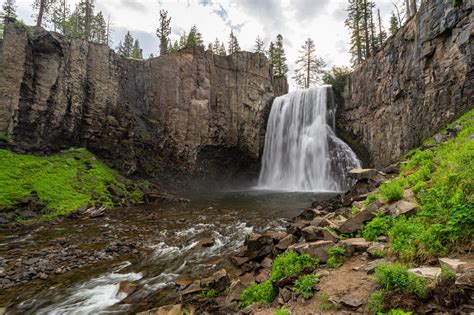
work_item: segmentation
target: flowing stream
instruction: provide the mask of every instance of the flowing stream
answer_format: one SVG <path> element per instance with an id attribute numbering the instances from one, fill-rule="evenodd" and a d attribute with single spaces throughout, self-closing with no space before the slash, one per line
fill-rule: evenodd
<path id="1" fill-rule="evenodd" d="M 119 209 L 108 211 L 104 217 L 93 219 L 65 219 L 58 224 L 47 225 L 40 223 L 25 230 L 0 232 L 0 264 L 8 260 L 15 261 L 27 255 L 42 258 L 56 238 L 66 238 L 67 244 L 58 251 L 71 246 L 86 249 L 92 246 L 94 251 L 107 254 L 106 248 L 113 242 L 139 242 L 146 250 L 131 255 L 125 254 L 109 260 L 99 262 L 90 267 L 75 269 L 59 275 L 52 275 L 46 280 L 35 280 L 4 290 L 0 290 L 0 307 L 7 307 L 7 314 L 129 314 L 174 302 L 177 295 L 176 279 L 196 279 L 208 276 L 224 267 L 231 273 L 233 268 L 226 259 L 228 254 L 242 245 L 246 236 L 254 231 L 262 231 L 269 228 L 283 229 L 287 220 L 297 215 L 314 201 L 329 198 L 335 194 L 321 193 L 290 193 L 266 191 L 240 191 L 211 193 L 189 196 L 191 204 L 163 206 L 147 206 Z M 131 295 L 118 291 L 122 281 L 136 283 L 137 288 Z M 215 241 L 213 246 L 204 248 L 198 246 L 198 241 L 211 235 Z M 75 261 L 65 261 L 65 265 L 72 265 Z"/>
<path id="2" fill-rule="evenodd" d="M 280 97 L 276 98 L 272 107 L 267 128 L 262 165 L 259 182 L 259 187 L 265 189 L 292 191 L 346 191 L 353 182 L 347 176 L 347 171 L 353 168 L 360 167 L 360 162 L 349 146 L 335 135 L 335 118 L 336 110 L 330 85 L 303 90 L 299 90 Z"/>

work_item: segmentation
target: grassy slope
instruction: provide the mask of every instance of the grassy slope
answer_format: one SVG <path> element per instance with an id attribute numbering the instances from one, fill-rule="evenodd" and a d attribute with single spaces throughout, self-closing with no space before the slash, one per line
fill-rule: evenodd
<path id="1" fill-rule="evenodd" d="M 48 216 L 68 213 L 84 205 L 92 205 L 96 202 L 100 202 L 107 207 L 113 207 L 112 196 L 109 190 L 112 188 L 122 198 L 140 198 L 140 193 L 136 191 L 130 194 L 127 189 L 134 190 L 135 184 L 123 178 L 115 171 L 109 168 L 95 158 L 93 154 L 84 149 L 72 149 L 61 154 L 43 157 L 13 153 L 7 150 L 0 150 L 0 206 L 11 206 L 34 191 L 43 202 L 47 202 L 47 210 L 44 214 Z"/>
<path id="2" fill-rule="evenodd" d="M 444 255 L 458 245 L 466 244 L 472 241 L 474 234 L 474 141 L 471 137 L 474 133 L 474 109 L 449 126 L 461 124 L 463 128 L 457 137 L 429 150 L 423 151 L 416 149 L 406 155 L 406 163 L 402 164 L 400 176 L 393 181 L 382 185 L 380 190 L 386 199 L 397 199 L 397 185 L 401 189 L 413 189 L 420 205 L 420 210 L 416 216 L 408 218 L 402 217 L 394 219 L 387 217 L 380 217 L 367 224 L 361 235 L 373 235 L 373 231 L 380 235 L 388 235 L 391 242 L 391 251 L 404 261 L 421 261 Z M 429 144 L 434 141 L 430 139 L 424 144 Z"/>

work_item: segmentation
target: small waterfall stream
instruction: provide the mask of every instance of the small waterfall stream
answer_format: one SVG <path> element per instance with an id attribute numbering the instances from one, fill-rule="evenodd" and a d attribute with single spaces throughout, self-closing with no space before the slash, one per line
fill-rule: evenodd
<path id="1" fill-rule="evenodd" d="M 259 181 L 259 188 L 273 190 L 298 191 L 345 191 L 350 187 L 352 180 L 346 176 L 349 169 L 360 167 L 360 162 L 349 146 L 335 135 L 335 115 L 336 109 L 333 99 L 331 86 L 325 86 L 303 90 L 299 90 L 277 98 L 274 101 L 268 121 L 262 165 Z"/>

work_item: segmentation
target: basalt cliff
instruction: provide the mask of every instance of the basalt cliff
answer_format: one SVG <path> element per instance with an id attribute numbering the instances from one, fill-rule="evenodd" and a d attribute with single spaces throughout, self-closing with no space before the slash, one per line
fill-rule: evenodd
<path id="1" fill-rule="evenodd" d="M 286 93 L 288 88 L 285 78 L 273 78 L 269 62 L 263 54 L 241 52 L 228 56 L 218 56 L 200 48 L 190 49 L 147 60 L 133 60 L 120 57 L 107 47 L 77 39 L 67 40 L 57 33 L 19 27 L 12 21 L 6 24 L 4 40 L 0 42 L 0 134 L 9 139 L 9 146 L 17 151 L 49 153 L 73 147 L 85 147 L 109 164 L 126 174 L 158 178 L 165 184 L 175 183 L 194 177 L 223 181 L 258 172 L 259 157 L 263 148 L 266 116 L 274 96 Z"/>
<path id="2" fill-rule="evenodd" d="M 442 0 L 424 1 L 417 14 L 387 42 L 377 53 L 355 69 L 350 76 L 347 88 L 344 108 L 339 111 L 338 125 L 339 133 L 346 140 L 353 145 L 360 157 L 376 167 L 386 166 L 421 143 L 474 106 L 474 31 L 473 26 L 474 16 L 472 0 L 458 1 L 458 7 L 453 7 L 452 1 Z"/>

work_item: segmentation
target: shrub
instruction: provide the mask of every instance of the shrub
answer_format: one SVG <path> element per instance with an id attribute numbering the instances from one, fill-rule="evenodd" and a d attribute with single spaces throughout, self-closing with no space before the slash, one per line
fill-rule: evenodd
<path id="1" fill-rule="evenodd" d="M 314 285 L 318 283 L 319 281 L 318 277 L 312 274 L 308 274 L 310 275 L 305 275 L 301 276 L 295 281 L 294 286 L 294 292 L 301 295 L 304 299 L 308 299 L 312 297 L 314 289 Z"/>
<path id="2" fill-rule="evenodd" d="M 316 269 L 319 265 L 319 260 L 312 257 L 306 254 L 299 255 L 299 254 L 293 251 L 292 251 L 278 255 L 273 262 L 272 268 L 272 272 L 270 276 L 270 280 L 279 280 L 297 273 L 306 268 Z"/>
<path id="3" fill-rule="evenodd" d="M 381 195 L 375 194 L 370 194 L 370 196 L 369 194 L 364 202 L 364 207 L 367 207 L 368 206 L 377 200 L 380 196 Z"/>
<path id="4" fill-rule="evenodd" d="M 390 181 L 392 182 L 387 182 L 381 185 L 379 189 L 382 195 L 385 199 L 386 201 L 390 202 L 399 200 L 403 198 L 404 190 L 404 186 L 401 181 Z"/>
<path id="5" fill-rule="evenodd" d="M 383 291 L 381 290 L 377 290 L 372 293 L 369 298 L 368 302 L 368 306 L 369 310 L 375 314 L 376 314 L 383 311 L 383 309 L 385 301 L 385 295 Z"/>
<path id="6" fill-rule="evenodd" d="M 388 315 L 411 315 L 414 313 L 410 312 L 405 312 L 404 310 L 400 309 L 394 309 L 390 310 L 387 314 Z"/>
<path id="7" fill-rule="evenodd" d="M 329 301 L 329 294 L 325 292 L 324 292 L 321 297 L 320 300 L 320 308 L 322 311 L 326 311 L 331 309 L 333 306 L 332 302 Z"/>
<path id="8" fill-rule="evenodd" d="M 419 298 L 425 298 L 427 293 L 427 284 L 425 279 L 416 276 L 408 271 L 408 269 L 402 265 L 397 263 L 384 263 L 379 265 L 378 265 L 375 271 L 375 282 L 380 285 L 383 289 L 395 292 L 400 292 L 412 294 Z"/>
<path id="9" fill-rule="evenodd" d="M 424 190 L 428 187 L 428 184 L 425 182 L 418 182 L 417 184 L 412 187 L 412 191 L 415 193 L 417 193 Z"/>
<path id="10" fill-rule="evenodd" d="M 392 225 L 392 217 L 390 216 L 383 215 L 375 217 L 372 221 L 371 221 L 365 225 L 365 226 L 362 230 L 362 236 L 367 240 L 371 241 L 375 241 L 379 236 L 387 234 Z"/>
<path id="11" fill-rule="evenodd" d="M 443 265 L 441 267 L 441 272 L 440 277 L 442 281 L 450 282 L 454 282 L 456 279 L 456 273 L 448 267 L 447 267 Z"/>
<path id="12" fill-rule="evenodd" d="M 330 256 L 326 263 L 329 267 L 333 268 L 337 268 L 338 267 L 344 262 L 346 254 L 346 250 L 342 247 L 335 246 L 328 249 L 327 252 Z"/>
<path id="13" fill-rule="evenodd" d="M 284 307 L 282 307 L 276 310 L 274 315 L 291 315 L 291 312 L 287 309 Z"/>
<path id="14" fill-rule="evenodd" d="M 248 287 L 243 290 L 240 296 L 241 300 L 239 304 L 240 307 L 244 308 L 250 305 L 254 302 L 261 304 L 270 303 L 276 298 L 277 293 L 277 289 L 273 287 L 273 286 L 270 280 L 268 280 L 260 284 L 253 283 Z"/>
<path id="15" fill-rule="evenodd" d="M 387 253 L 383 250 L 374 250 L 370 252 L 370 255 L 374 258 L 381 258 L 385 257 Z"/>
<path id="16" fill-rule="evenodd" d="M 204 288 L 199 295 L 199 297 L 209 299 L 211 299 L 216 296 L 216 291 L 213 289 L 208 288 Z"/>

